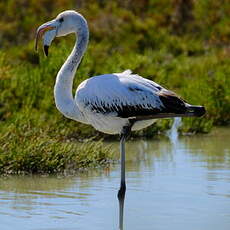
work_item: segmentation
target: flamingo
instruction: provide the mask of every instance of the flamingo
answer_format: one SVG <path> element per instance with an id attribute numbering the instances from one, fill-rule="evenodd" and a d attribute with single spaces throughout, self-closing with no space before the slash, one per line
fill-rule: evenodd
<path id="1" fill-rule="evenodd" d="M 89 33 L 87 22 L 85 18 L 78 12 L 72 10 L 68 10 L 61 13 L 53 20 L 43 24 L 37 29 L 35 47 L 37 51 L 38 41 L 43 36 L 43 46 L 46 56 L 48 56 L 48 50 L 51 43 L 55 37 L 65 36 L 71 33 L 75 34 L 77 38 L 73 50 L 57 74 L 54 90 L 55 103 L 58 110 L 66 117 L 82 123 L 89 124 L 101 132 L 109 134 L 120 134 L 120 148 L 121 168 L 120 187 L 118 193 L 118 198 L 124 198 L 126 190 L 125 171 L 125 142 L 131 131 L 143 129 L 153 123 L 154 119 L 161 118 L 186 117 L 199 117 L 205 114 L 205 108 L 202 106 L 195 106 L 187 103 L 173 92 L 152 81 L 133 73 L 129 70 L 119 73 L 106 74 L 92 77 L 83 81 L 78 87 L 76 91 L 75 97 L 73 97 L 72 88 L 74 76 L 88 45 Z"/>

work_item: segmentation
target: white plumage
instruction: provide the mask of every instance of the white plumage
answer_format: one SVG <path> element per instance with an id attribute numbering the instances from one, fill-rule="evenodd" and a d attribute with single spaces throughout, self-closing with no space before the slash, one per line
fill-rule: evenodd
<path id="1" fill-rule="evenodd" d="M 88 26 L 84 17 L 75 11 L 64 11 L 53 20 L 42 25 L 38 28 L 36 38 L 36 50 L 39 37 L 44 36 L 43 42 L 45 54 L 48 55 L 48 48 L 55 36 L 57 37 L 64 36 L 70 33 L 75 33 L 77 36 L 77 41 L 71 53 L 63 65 L 58 73 L 54 90 L 55 102 L 58 109 L 63 115 L 74 120 L 89 124 L 98 130 L 105 133 L 114 134 L 120 133 L 121 137 L 120 145 L 121 153 L 121 186 L 118 194 L 119 198 L 124 198 L 125 190 L 125 149 L 124 147 L 125 141 L 131 130 L 136 130 L 144 128 L 152 124 L 155 118 L 190 116 L 201 116 L 206 112 L 203 106 L 193 106 L 186 103 L 174 93 L 165 89 L 154 82 L 143 78 L 134 74 L 129 70 L 119 73 L 109 74 L 92 77 L 84 81 L 79 85 L 74 99 L 72 93 L 73 79 L 76 71 L 87 47 L 89 37 Z"/>
<path id="2" fill-rule="evenodd" d="M 107 74 L 93 77 L 82 82 L 77 89 L 75 97 L 75 101 L 80 110 L 88 122 L 90 124 L 96 129 L 102 132 L 112 134 L 119 134 L 130 118 L 135 118 L 135 111 L 126 111 L 130 108 L 136 108 L 140 110 L 150 110 L 156 108 L 160 110 L 164 107 L 157 93 L 162 88 L 154 82 L 145 79 L 137 75 L 132 74 L 130 70 L 127 70 L 121 73 Z M 141 129 L 153 123 L 152 119 L 147 121 L 140 121 L 132 126 L 132 130 L 136 130 Z"/>

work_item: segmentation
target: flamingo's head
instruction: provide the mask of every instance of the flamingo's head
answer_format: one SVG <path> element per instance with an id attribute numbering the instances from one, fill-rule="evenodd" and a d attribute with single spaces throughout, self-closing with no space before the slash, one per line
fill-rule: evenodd
<path id="1" fill-rule="evenodd" d="M 83 16 L 75 11 L 71 10 L 67 10 L 59 14 L 54 20 L 47 22 L 43 24 L 38 28 L 36 33 L 35 50 L 37 50 L 38 45 L 38 41 L 42 36 L 43 38 L 43 45 L 46 56 L 48 56 L 48 50 L 54 38 L 57 37 L 64 36 L 71 33 L 78 33 L 82 30 L 86 28 L 87 28 L 87 23 Z"/>

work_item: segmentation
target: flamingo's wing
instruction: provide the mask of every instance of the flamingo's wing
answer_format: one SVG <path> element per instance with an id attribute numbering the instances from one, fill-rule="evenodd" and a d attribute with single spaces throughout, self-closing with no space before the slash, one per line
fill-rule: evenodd
<path id="1" fill-rule="evenodd" d="M 167 112 L 167 107 L 165 104 L 169 103 L 178 106 L 178 100 L 181 104 L 185 103 L 180 99 L 175 100 L 177 96 L 154 82 L 133 74 L 129 71 L 124 71 L 126 72 L 97 76 L 89 79 L 83 82 L 78 88 L 76 94 L 76 102 L 82 111 L 87 111 L 106 114 L 113 116 L 125 118 L 143 116 L 147 116 Z"/>

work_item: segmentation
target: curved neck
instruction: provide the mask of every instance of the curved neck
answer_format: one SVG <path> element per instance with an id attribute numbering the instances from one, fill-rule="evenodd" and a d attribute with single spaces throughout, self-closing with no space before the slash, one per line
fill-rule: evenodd
<path id="1" fill-rule="evenodd" d="M 54 89 L 54 93 L 56 106 L 61 113 L 65 116 L 72 119 L 82 122 L 86 123 L 83 115 L 80 111 L 78 107 L 73 98 L 72 89 L 73 85 L 73 81 L 75 73 L 80 63 L 88 44 L 89 35 L 87 23 L 83 21 L 81 28 L 76 28 L 75 33 L 78 38 L 73 49 L 71 53 L 59 71 L 56 79 L 56 83 Z"/>

